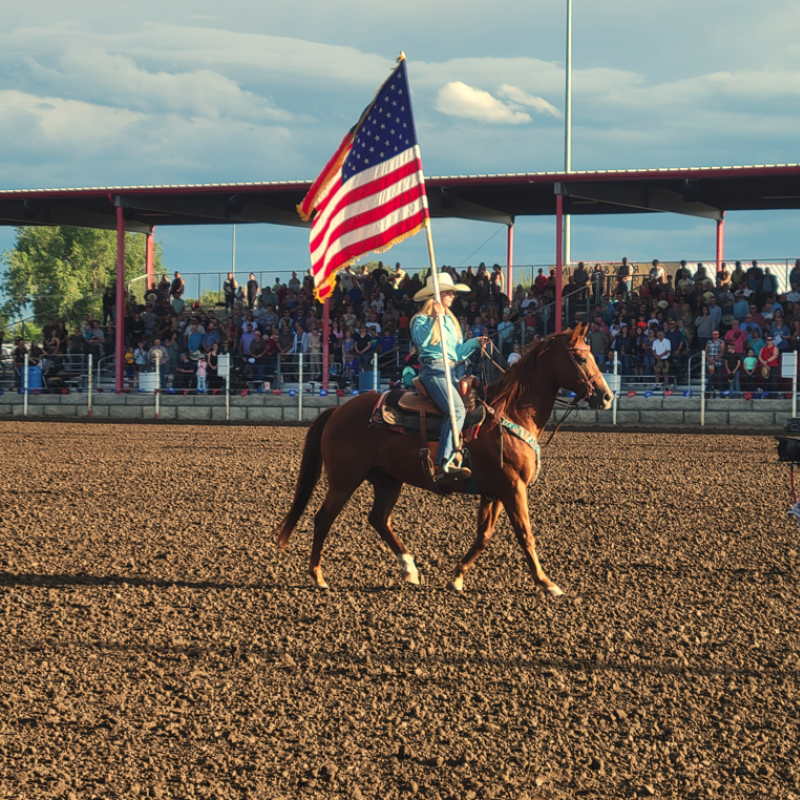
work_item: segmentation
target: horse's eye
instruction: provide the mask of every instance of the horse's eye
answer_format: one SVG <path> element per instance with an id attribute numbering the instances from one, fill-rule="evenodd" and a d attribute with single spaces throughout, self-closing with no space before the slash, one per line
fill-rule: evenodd
<path id="1" fill-rule="evenodd" d="M 581 365 L 585 365 L 587 363 L 587 359 L 583 357 L 577 357 L 576 359 L 577 363 Z"/>

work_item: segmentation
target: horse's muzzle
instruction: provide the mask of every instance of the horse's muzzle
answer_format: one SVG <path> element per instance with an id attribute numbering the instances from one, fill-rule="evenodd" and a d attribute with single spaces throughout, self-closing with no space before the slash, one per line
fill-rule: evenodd
<path id="1" fill-rule="evenodd" d="M 591 409 L 600 410 L 606 410 L 611 407 L 613 400 L 613 393 L 605 386 L 603 387 L 596 387 L 589 397 L 587 402 Z"/>

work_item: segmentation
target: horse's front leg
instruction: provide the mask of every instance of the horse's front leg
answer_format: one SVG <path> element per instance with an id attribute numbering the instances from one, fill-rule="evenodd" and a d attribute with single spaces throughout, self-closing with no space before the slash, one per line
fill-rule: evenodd
<path id="1" fill-rule="evenodd" d="M 478 524 L 477 537 L 473 545 L 461 560 L 456 568 L 453 580 L 448 584 L 448 588 L 455 591 L 463 591 L 464 585 L 464 577 L 477 559 L 487 548 L 491 540 L 501 507 L 500 501 L 489 499 L 485 496 L 481 496 L 478 514 Z"/>
<path id="2" fill-rule="evenodd" d="M 513 494 L 508 499 L 504 499 L 503 503 L 518 540 L 525 554 L 529 569 L 535 581 L 539 585 L 552 597 L 558 597 L 563 594 L 562 590 L 548 577 L 542 568 L 536 552 L 535 540 L 531 530 L 528 508 L 527 487 L 522 481 L 518 481 Z"/>

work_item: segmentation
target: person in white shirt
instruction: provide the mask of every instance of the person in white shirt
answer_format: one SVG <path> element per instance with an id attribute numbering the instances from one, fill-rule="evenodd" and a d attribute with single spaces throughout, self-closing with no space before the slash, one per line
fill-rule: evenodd
<path id="1" fill-rule="evenodd" d="M 663 328 L 658 330 L 657 339 L 653 342 L 652 349 L 654 360 L 655 379 L 656 389 L 657 389 L 663 374 L 664 386 L 666 389 L 669 370 L 669 360 L 671 353 L 671 344 L 669 340 L 665 338 L 665 332 Z"/>
<path id="2" fill-rule="evenodd" d="M 522 358 L 521 349 L 520 344 L 514 344 L 513 350 L 509 355 L 507 360 L 510 367 L 518 361 Z"/>

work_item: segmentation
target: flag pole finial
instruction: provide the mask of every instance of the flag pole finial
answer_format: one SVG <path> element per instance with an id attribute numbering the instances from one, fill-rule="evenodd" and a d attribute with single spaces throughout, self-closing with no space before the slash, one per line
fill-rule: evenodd
<path id="1" fill-rule="evenodd" d="M 399 55 L 397 58 L 397 63 L 399 63 L 405 60 L 406 60 L 406 56 L 404 52 L 400 51 Z"/>

